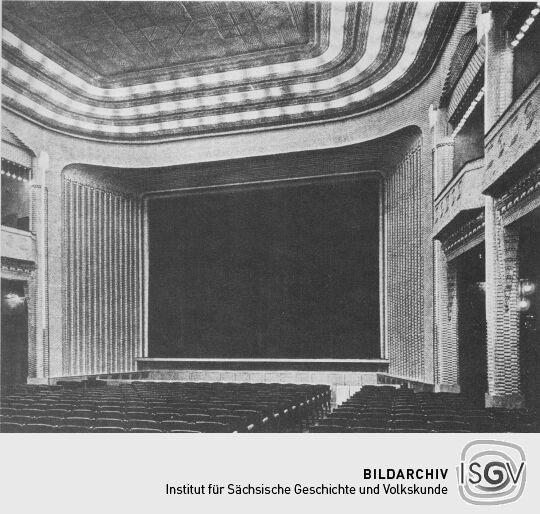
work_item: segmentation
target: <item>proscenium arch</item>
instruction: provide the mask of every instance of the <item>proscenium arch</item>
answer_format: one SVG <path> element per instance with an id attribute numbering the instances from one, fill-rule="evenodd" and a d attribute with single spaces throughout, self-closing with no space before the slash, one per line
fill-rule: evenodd
<path id="1" fill-rule="evenodd" d="M 114 168 L 84 164 L 70 164 L 64 168 L 63 174 L 84 184 L 99 184 L 128 192 L 138 198 L 146 205 L 149 199 L 160 196 L 194 194 L 227 188 L 263 187 L 297 183 L 313 180 L 336 179 L 348 179 L 363 175 L 378 175 L 381 185 L 379 217 L 380 223 L 379 251 L 380 271 L 380 356 L 387 357 L 387 342 L 384 323 L 386 306 L 386 242 L 384 196 L 384 181 L 392 172 L 393 166 L 412 141 L 419 138 L 421 133 L 418 127 L 412 126 L 387 136 L 361 144 L 309 152 L 204 163 L 156 168 L 140 168 L 136 169 Z M 286 176 L 275 175 L 265 179 L 265 172 L 275 168 L 274 161 L 299 163 L 310 157 L 315 161 L 320 161 L 325 154 L 339 169 L 332 172 L 319 172 L 314 175 L 310 165 L 299 166 L 287 171 Z M 148 354 L 148 259 L 143 257 L 142 280 L 143 284 L 144 348 L 142 357 Z M 237 174 L 238 167 L 242 162 L 246 170 L 258 169 L 260 174 L 254 177 L 250 172 Z M 142 231 L 144 243 L 143 248 L 148 249 L 148 233 L 146 224 L 143 220 Z M 342 163 L 349 165 L 348 169 L 339 168 Z M 219 169 L 219 178 L 213 173 Z M 342 160 L 335 160 L 339 154 Z M 246 163 L 255 164 L 250 167 Z"/>

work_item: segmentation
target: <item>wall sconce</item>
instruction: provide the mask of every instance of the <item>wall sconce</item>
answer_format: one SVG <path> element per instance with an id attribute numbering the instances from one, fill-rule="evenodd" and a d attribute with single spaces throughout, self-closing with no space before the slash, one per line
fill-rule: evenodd
<path id="1" fill-rule="evenodd" d="M 26 303 L 27 297 L 25 296 L 20 296 L 15 293 L 9 293 L 3 296 L 3 301 L 5 305 L 9 310 L 13 310 L 18 308 Z"/>
<path id="2" fill-rule="evenodd" d="M 536 284 L 529 279 L 520 279 L 519 288 L 520 297 L 519 300 L 518 307 L 520 311 L 525 312 L 529 310 L 531 306 L 531 301 L 529 297 L 535 292 L 536 288 Z"/>

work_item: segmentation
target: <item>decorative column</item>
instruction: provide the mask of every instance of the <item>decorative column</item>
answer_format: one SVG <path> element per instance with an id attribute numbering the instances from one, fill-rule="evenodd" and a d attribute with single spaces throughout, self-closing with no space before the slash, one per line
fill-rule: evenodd
<path id="1" fill-rule="evenodd" d="M 503 15 L 504 4 L 498 5 L 492 3 L 492 10 L 480 16 L 481 23 L 477 23 L 480 37 L 480 29 L 486 36 L 485 72 L 485 128 L 486 134 L 501 115 L 512 102 L 513 88 L 513 52 L 508 34 L 506 30 Z"/>
<path id="2" fill-rule="evenodd" d="M 436 323 L 435 332 L 434 363 L 435 371 L 434 375 L 435 389 L 439 391 L 459 392 L 458 377 L 458 361 L 456 269 L 454 264 L 448 261 L 440 241 L 435 239 L 434 244 L 435 274 L 435 313 Z M 443 108 L 430 110 L 430 120 L 433 133 L 433 147 L 434 199 L 438 196 L 453 177 L 453 162 L 454 142 L 451 136 L 447 119 L 447 110 Z"/>
<path id="3" fill-rule="evenodd" d="M 49 315 L 48 292 L 48 239 L 47 235 L 48 219 L 48 193 L 46 185 L 46 176 L 49 166 L 49 155 L 45 152 L 41 152 L 38 158 L 34 160 L 33 167 L 34 175 L 31 192 L 30 231 L 36 235 L 36 257 L 35 326 L 35 353 L 29 361 L 30 375 L 28 382 L 33 383 L 46 383 L 49 375 L 49 344 L 48 321 Z"/>
<path id="4" fill-rule="evenodd" d="M 453 177 L 453 165 L 454 141 L 451 135 L 447 118 L 447 110 L 444 108 L 430 110 L 430 119 L 434 135 L 433 139 L 434 149 L 434 196 L 436 197 L 444 188 Z"/>
<path id="5" fill-rule="evenodd" d="M 520 408 L 523 404 L 520 386 L 519 340 L 519 281 L 518 252 L 519 236 L 516 230 L 503 225 L 501 215 L 497 210 L 494 198 L 486 196 L 485 246 L 486 252 L 486 305 L 487 339 L 488 392 L 486 396 L 486 407 Z"/>

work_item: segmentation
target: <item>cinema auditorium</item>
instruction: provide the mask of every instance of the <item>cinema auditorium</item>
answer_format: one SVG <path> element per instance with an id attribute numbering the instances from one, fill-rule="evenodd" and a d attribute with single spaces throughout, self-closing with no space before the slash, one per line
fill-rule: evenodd
<path id="1" fill-rule="evenodd" d="M 540 404 L 540 3 L 492 2 L 132 2 L 2 1 L 2 240 L 1 431 L 6 432 L 344 432 L 538 432 Z"/>

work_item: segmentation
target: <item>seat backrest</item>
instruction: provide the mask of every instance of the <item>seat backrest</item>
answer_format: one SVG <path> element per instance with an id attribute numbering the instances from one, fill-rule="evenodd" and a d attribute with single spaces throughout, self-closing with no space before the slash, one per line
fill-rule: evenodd
<path id="1" fill-rule="evenodd" d="M 64 424 L 66 424 L 74 426 L 80 426 L 89 427 L 93 426 L 94 420 L 89 418 L 83 417 L 68 416 L 64 418 Z"/>
<path id="2" fill-rule="evenodd" d="M 195 424 L 195 429 L 202 432 L 217 433 L 226 433 L 232 431 L 231 427 L 227 424 L 218 422 L 206 421 L 197 421 Z"/>
<path id="3" fill-rule="evenodd" d="M 126 432 L 125 428 L 121 426 L 97 426 L 93 428 L 93 432 L 102 433 L 121 433 Z"/>
<path id="4" fill-rule="evenodd" d="M 341 433 L 348 432 L 348 428 L 344 426 L 335 425 L 331 425 L 329 424 L 327 425 L 317 425 L 310 427 L 309 431 L 313 433 Z"/>
<path id="5" fill-rule="evenodd" d="M 127 427 L 132 428 L 151 428 L 160 429 L 160 423 L 154 420 L 142 419 L 130 419 L 124 422 Z"/>
<path id="6" fill-rule="evenodd" d="M 25 425 L 13 422 L 2 422 L 0 425 L 0 432 L 5 433 L 19 433 L 24 431 L 24 427 Z"/>
<path id="7" fill-rule="evenodd" d="M 186 421 L 171 420 L 173 421 L 162 421 L 160 425 L 162 429 L 166 431 L 177 430 L 193 430 L 196 424 Z"/>
<path id="8" fill-rule="evenodd" d="M 52 425 L 53 426 L 57 426 L 63 424 L 64 420 L 64 418 L 49 416 L 42 416 L 44 417 L 39 417 L 35 419 L 36 423 Z"/>
<path id="9" fill-rule="evenodd" d="M 192 421 L 190 422 L 201 421 L 211 421 L 212 417 L 208 414 L 181 414 L 180 416 L 179 414 L 179 419 L 186 421 Z"/>
<path id="10" fill-rule="evenodd" d="M 65 417 L 71 414 L 71 410 L 55 408 L 51 408 L 53 409 L 47 409 L 47 415 L 52 416 L 61 417 Z"/>
<path id="11" fill-rule="evenodd" d="M 246 429 L 249 424 L 248 420 L 242 416 L 236 415 L 218 415 L 214 417 L 215 421 L 226 424 L 237 430 L 242 430 Z"/>
<path id="12" fill-rule="evenodd" d="M 52 425 L 41 423 L 31 423 L 24 426 L 24 432 L 31 433 L 42 433 L 55 432 L 57 427 Z"/>
<path id="13" fill-rule="evenodd" d="M 10 417 L 10 422 L 15 423 L 22 424 L 26 424 L 34 422 L 34 418 L 30 416 L 20 415 L 14 415 Z"/>

